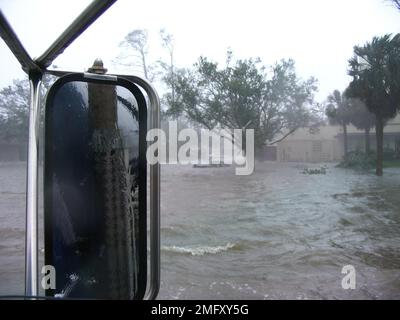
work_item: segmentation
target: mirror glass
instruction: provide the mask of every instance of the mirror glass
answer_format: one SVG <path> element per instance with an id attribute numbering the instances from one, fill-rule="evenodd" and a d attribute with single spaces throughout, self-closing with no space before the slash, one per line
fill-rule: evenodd
<path id="1" fill-rule="evenodd" d="M 145 152 L 146 108 L 144 97 L 136 86 L 129 82 L 119 80 L 117 84 L 109 81 L 89 81 L 77 75 L 70 75 L 58 80 L 50 90 L 46 101 L 45 150 L 45 264 L 54 266 L 56 273 L 56 286 L 45 291 L 49 295 L 70 298 L 131 299 L 142 299 L 146 285 L 146 174 Z"/>

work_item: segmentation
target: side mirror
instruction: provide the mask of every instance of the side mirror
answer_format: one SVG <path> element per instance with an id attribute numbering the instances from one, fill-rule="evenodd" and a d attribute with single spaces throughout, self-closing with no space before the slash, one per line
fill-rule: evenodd
<path id="1" fill-rule="evenodd" d="M 147 279 L 147 266 L 146 183 L 147 175 L 146 154 L 147 110 L 146 101 L 140 89 L 133 83 L 123 78 L 82 74 L 69 74 L 57 80 L 49 91 L 46 101 L 45 132 L 44 207 L 45 239 L 45 264 L 54 266 L 56 273 L 56 288 L 46 289 L 46 295 L 70 298 L 101 299 L 142 299 L 145 295 Z"/>

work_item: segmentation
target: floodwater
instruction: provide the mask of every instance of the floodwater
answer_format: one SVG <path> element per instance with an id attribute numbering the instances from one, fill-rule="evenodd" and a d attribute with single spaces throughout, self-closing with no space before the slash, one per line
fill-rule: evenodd
<path id="1" fill-rule="evenodd" d="M 400 299 L 400 169 L 386 169 L 383 177 L 336 168 L 331 164 L 327 164 L 326 175 L 313 175 L 301 174 L 304 168 L 316 168 L 320 165 L 310 164 L 265 162 L 256 164 L 255 173 L 250 176 L 235 176 L 233 167 L 213 168 L 195 168 L 178 165 L 162 166 L 161 202 L 162 280 L 159 298 L 166 299 Z M 0 163 L 0 294 L 21 294 L 23 290 L 23 275 L 25 188 L 25 163 Z M 341 272 L 344 265 L 353 265 L 356 271 L 356 289 L 344 290 L 341 285 L 344 276 Z"/>
<path id="2" fill-rule="evenodd" d="M 0 295 L 15 294 L 23 294 L 24 288 L 24 253 L 25 247 L 24 243 L 25 237 L 25 186 L 26 164 L 22 162 L 11 163 L 4 163 L 0 162 Z"/>

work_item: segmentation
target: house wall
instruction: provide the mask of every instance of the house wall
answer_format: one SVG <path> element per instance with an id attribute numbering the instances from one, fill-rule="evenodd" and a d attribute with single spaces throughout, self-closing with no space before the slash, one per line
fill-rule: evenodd
<path id="1" fill-rule="evenodd" d="M 400 113 L 394 119 L 389 120 L 384 128 L 384 148 L 386 149 L 397 150 L 400 146 Z M 354 150 L 365 151 L 365 142 L 364 131 L 359 130 L 352 125 L 347 126 L 348 138 L 348 143 L 349 151 L 356 151 Z M 370 132 L 370 150 L 376 150 L 376 140 L 375 129 L 373 128 Z M 338 128 L 338 134 L 340 135 L 344 134 L 342 128 Z M 342 141 L 342 137 L 338 138 Z"/>
<path id="2" fill-rule="evenodd" d="M 384 128 L 384 132 L 387 133 L 399 133 L 400 135 L 400 114 L 399 114 L 394 118 L 389 120 Z M 352 125 L 347 125 L 347 130 L 349 134 L 354 133 L 363 133 L 363 131 L 356 128 Z M 371 130 L 371 135 L 372 133 L 375 137 L 375 130 L 373 127 Z M 338 127 L 339 132 L 343 134 L 343 132 L 342 128 Z"/>
<path id="3" fill-rule="evenodd" d="M 351 151 L 362 151 L 362 153 L 365 149 L 365 139 L 364 135 L 358 135 L 356 136 L 348 136 L 348 150 Z M 400 133 L 399 133 L 395 135 L 392 134 L 384 133 L 384 141 L 383 143 L 384 149 L 388 149 L 395 150 L 400 147 Z M 370 136 L 370 150 L 376 150 L 376 138 L 375 133 L 371 133 Z M 338 139 L 343 143 L 343 139 L 342 138 Z"/>
<path id="4" fill-rule="evenodd" d="M 277 150 L 277 146 L 264 146 L 261 150 L 257 150 L 256 154 L 257 160 L 264 161 L 277 161 L 278 159 Z"/>
<path id="5" fill-rule="evenodd" d="M 277 144 L 277 151 L 278 161 L 310 162 L 324 162 L 339 161 L 343 156 L 343 144 L 335 137 L 338 133 L 338 127 L 332 126 L 322 126 L 316 129 L 304 128 L 299 129 L 291 135 Z"/>
<path id="6" fill-rule="evenodd" d="M 343 154 L 343 149 L 339 143 L 335 140 L 324 140 L 305 140 L 287 141 L 279 143 L 278 150 L 278 161 L 310 162 L 325 162 L 338 161 L 342 158 Z"/>
<path id="7" fill-rule="evenodd" d="M 302 128 L 297 130 L 285 139 L 277 143 L 277 161 L 319 162 L 340 161 L 344 155 L 343 130 L 341 126 L 324 125 L 317 128 Z M 400 114 L 395 117 L 396 118 L 389 120 L 384 129 L 384 148 L 394 150 L 400 155 Z M 348 141 L 348 151 L 364 151 L 365 147 L 365 138 L 363 130 L 359 130 L 352 125 L 347 125 Z M 375 129 L 371 129 L 370 134 L 370 146 L 371 150 L 376 150 L 376 142 Z"/>

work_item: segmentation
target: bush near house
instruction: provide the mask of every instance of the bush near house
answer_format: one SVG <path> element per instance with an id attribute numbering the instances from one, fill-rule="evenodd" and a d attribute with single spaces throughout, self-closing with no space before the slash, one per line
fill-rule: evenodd
<path id="1" fill-rule="evenodd" d="M 358 170 L 369 170 L 374 168 L 376 163 L 376 152 L 372 151 L 367 154 L 361 151 L 352 151 L 347 154 L 347 160 L 343 159 L 338 165 L 338 167 L 343 168 L 352 168 Z M 400 160 L 398 156 L 394 150 L 389 148 L 385 148 L 383 153 L 384 167 L 400 167 Z"/>
<path id="2" fill-rule="evenodd" d="M 376 155 L 373 151 L 367 154 L 365 152 L 357 151 L 352 151 L 347 154 L 347 157 L 338 164 L 338 167 L 343 168 L 352 168 L 358 170 L 369 170 L 374 168 L 375 167 Z"/>
<path id="3" fill-rule="evenodd" d="M 383 160 L 386 161 L 390 161 L 394 160 L 399 159 L 398 155 L 396 154 L 395 150 L 394 150 L 390 148 L 384 148 L 383 151 Z"/>

